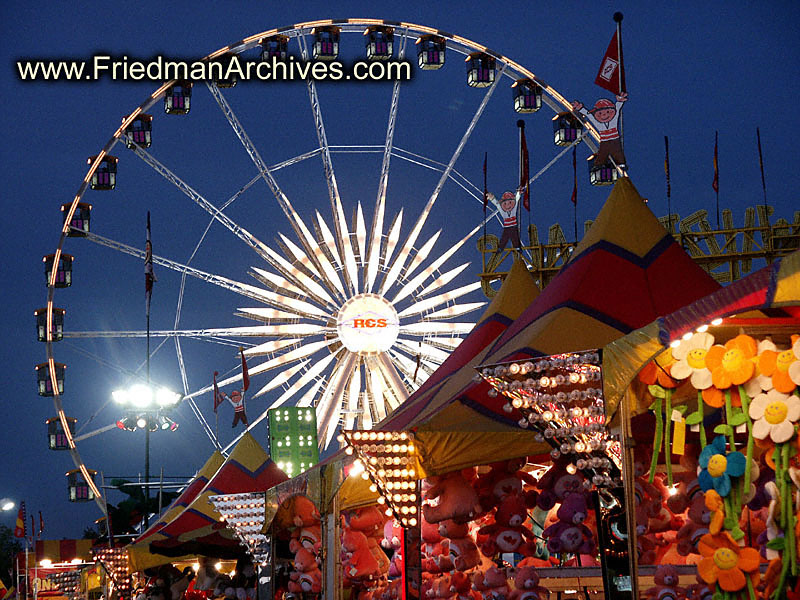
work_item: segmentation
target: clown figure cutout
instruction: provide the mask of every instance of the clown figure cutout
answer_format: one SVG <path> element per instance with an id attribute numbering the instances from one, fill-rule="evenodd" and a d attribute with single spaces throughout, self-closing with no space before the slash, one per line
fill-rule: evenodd
<path id="1" fill-rule="evenodd" d="M 519 249 L 521 246 L 519 228 L 519 208 L 521 204 L 521 191 L 519 190 L 515 193 L 508 191 L 504 192 L 499 203 L 493 194 L 489 193 L 487 198 L 496 206 L 502 220 L 503 228 L 501 237 L 495 255 L 502 251 L 510 241 L 513 248 Z"/>
<path id="2" fill-rule="evenodd" d="M 238 423 L 242 422 L 245 426 L 249 425 L 245 410 L 245 405 L 244 390 L 234 390 L 229 396 L 220 391 L 219 393 L 221 397 L 230 402 L 234 409 L 234 419 L 232 425 L 235 428 Z"/>
<path id="3" fill-rule="evenodd" d="M 599 167 L 607 163 L 610 156 L 617 167 L 624 168 L 626 164 L 619 128 L 619 120 L 623 104 L 627 99 L 627 93 L 622 93 L 616 96 L 616 104 L 605 98 L 598 99 L 593 108 L 587 110 L 581 102 L 577 101 L 572 103 L 573 109 L 586 117 L 597 130 L 600 137 L 600 142 L 598 150 L 594 157 L 593 166 Z"/>

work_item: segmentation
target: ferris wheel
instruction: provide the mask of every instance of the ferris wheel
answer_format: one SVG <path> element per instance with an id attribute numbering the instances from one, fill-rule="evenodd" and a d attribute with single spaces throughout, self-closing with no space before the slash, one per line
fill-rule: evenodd
<path id="1" fill-rule="evenodd" d="M 479 172 L 484 153 L 474 138 L 495 136 L 498 126 L 547 105 L 556 116 L 538 121 L 552 153 L 532 179 L 536 179 L 581 140 L 594 152 L 600 137 L 561 94 L 515 61 L 462 37 L 420 25 L 367 19 L 313 21 L 258 33 L 214 52 L 203 60 L 322 61 L 364 60 L 365 65 L 387 64 L 390 59 L 411 60 L 418 70 L 411 81 L 335 84 L 314 80 L 270 85 L 221 76 L 200 84 L 172 78 L 126 116 L 103 148 L 88 160 L 89 168 L 72 202 L 63 205 L 63 226 L 55 253 L 44 257 L 48 288 L 46 307 L 37 312 L 40 340 L 46 343 L 46 362 L 37 367 L 40 394 L 53 397 L 57 417 L 49 421 L 58 449 L 68 450 L 85 484 L 77 499 L 101 499 L 90 465 L 104 457 L 83 447 L 121 429 L 175 429 L 171 410 L 182 410 L 211 449 L 229 450 L 245 433 L 243 428 L 219 434 L 210 373 L 222 372 L 216 386 L 229 391 L 242 383 L 238 348 L 242 348 L 252 382 L 247 394 L 248 432 L 263 423 L 269 409 L 290 405 L 315 408 L 320 447 L 328 446 L 339 427 L 368 429 L 401 405 L 456 348 L 485 304 L 474 270 L 475 239 L 496 213 L 482 211 L 484 188 Z M 81 360 L 140 384 L 145 378 L 141 348 L 147 338 L 147 380 L 153 360 L 153 382 L 171 381 L 178 395 L 164 401 L 151 421 L 125 420 L 111 399 L 85 402 L 82 427 L 77 427 L 65 377 L 66 360 Z M 142 329 L 141 320 L 112 312 L 140 288 L 142 261 L 152 261 L 156 297 L 174 301 Z M 286 121 L 301 104 L 306 115 L 302 134 L 287 133 Z M 292 97 L 283 104 L 272 99 L 266 115 L 250 97 L 274 92 Z M 143 211 L 154 210 L 153 245 L 143 243 Z M 447 139 L 424 135 L 442 126 L 439 110 L 452 116 Z M 386 116 L 376 123 L 372 113 L 377 102 Z M 517 161 L 513 134 L 509 143 L 509 162 Z M 79 268 L 84 257 L 93 268 L 90 273 Z M 105 200 L 124 193 L 123 204 Z"/>

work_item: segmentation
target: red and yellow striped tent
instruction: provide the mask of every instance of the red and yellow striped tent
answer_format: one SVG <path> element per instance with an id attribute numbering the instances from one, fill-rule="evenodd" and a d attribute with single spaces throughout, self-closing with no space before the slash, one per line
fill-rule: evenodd
<path id="1" fill-rule="evenodd" d="M 212 495 L 258 491 L 264 491 L 287 479 L 285 473 L 279 469 L 250 433 L 246 433 L 222 465 L 190 504 L 177 516 L 158 530 L 158 540 L 153 536 L 149 544 L 151 553 L 160 554 L 173 560 L 177 557 L 188 555 L 203 555 L 221 558 L 234 558 L 240 555 L 242 550 L 238 540 L 220 519 L 220 515 L 209 500 Z"/>
<path id="2" fill-rule="evenodd" d="M 169 562 L 159 555 L 154 557 L 149 550 L 149 542 L 165 538 L 158 533 L 160 529 L 179 515 L 198 495 L 218 470 L 225 460 L 220 452 L 215 451 L 198 472 L 192 481 L 172 503 L 157 521 L 153 524 L 132 543 L 127 547 L 129 555 L 129 564 L 132 571 L 139 571 L 149 567 Z"/>
<path id="3" fill-rule="evenodd" d="M 719 285 L 682 250 L 649 209 L 629 179 L 624 177 L 618 181 L 588 233 L 577 247 L 570 261 L 510 327 L 471 364 L 490 364 L 523 358 L 602 347 L 655 319 L 719 289 Z M 534 440 L 533 435 L 517 426 L 521 413 L 503 411 L 504 397 L 488 397 L 488 384 L 474 381 L 468 367 L 448 392 L 435 395 L 427 401 L 408 407 L 387 422 L 415 431 L 420 471 L 426 475 L 527 454 L 534 455 L 548 453 L 551 446 Z M 401 421 L 401 415 L 412 415 Z"/>

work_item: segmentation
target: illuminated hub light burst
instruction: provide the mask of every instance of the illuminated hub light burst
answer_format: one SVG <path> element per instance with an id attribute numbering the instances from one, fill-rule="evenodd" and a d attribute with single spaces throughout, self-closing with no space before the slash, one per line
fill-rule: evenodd
<path id="1" fill-rule="evenodd" d="M 533 358 L 528 360 L 477 367 L 479 375 L 491 385 L 489 396 L 505 395 L 509 401 L 502 407 L 507 413 L 517 410 L 521 417 L 517 423 L 522 429 L 534 429 L 536 438 L 553 446 L 552 458 L 571 457 L 573 461 L 566 468 L 572 474 L 580 470 L 588 475 L 587 486 L 608 487 L 620 486 L 621 450 L 619 442 L 609 435 L 606 427 L 600 356 L 597 350 Z"/>
<path id="2" fill-rule="evenodd" d="M 261 326 L 248 328 L 250 334 L 274 339 L 245 349 L 250 376 L 280 371 L 252 395 L 256 398 L 283 387 L 283 391 L 266 409 L 274 409 L 291 400 L 297 407 L 316 406 L 320 447 L 328 447 L 340 423 L 344 429 L 368 429 L 391 413 L 448 357 L 475 323 L 454 320 L 483 306 L 485 302 L 458 302 L 462 297 L 481 288 L 479 282 L 446 288 L 470 263 L 443 270 L 439 270 L 468 239 L 469 235 L 434 257 L 434 248 L 441 231 L 433 235 L 418 249 L 413 246 L 427 215 L 423 214 L 405 244 L 399 244 L 403 210 L 394 219 L 386 235 L 382 234 L 384 207 L 380 201 L 369 237 L 360 202 L 352 231 L 345 224 L 341 203 L 336 199 L 332 229 L 317 211 L 314 237 L 292 209 L 288 211 L 303 248 L 280 234 L 282 255 L 262 244 L 262 253 L 272 270 L 253 267 L 252 275 L 268 289 L 247 286 L 267 307 L 239 308 L 237 315 L 265 323 Z"/>

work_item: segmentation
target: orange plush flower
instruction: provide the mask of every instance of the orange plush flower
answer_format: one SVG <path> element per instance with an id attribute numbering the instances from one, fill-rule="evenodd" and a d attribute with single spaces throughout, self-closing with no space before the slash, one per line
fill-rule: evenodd
<path id="1" fill-rule="evenodd" d="M 793 367 L 793 363 L 800 361 L 800 359 L 791 348 L 784 351 L 777 351 L 777 349 L 768 348 L 761 351 L 758 357 L 758 369 L 763 376 L 770 377 L 773 388 L 780 392 L 788 394 L 793 392 L 796 386 L 796 382 L 791 379 L 790 367 L 793 373 L 797 367 Z M 797 336 L 792 336 L 793 342 L 796 342 L 795 337 Z"/>
<path id="2" fill-rule="evenodd" d="M 727 342 L 724 346 L 715 345 L 710 348 L 706 356 L 706 366 L 711 371 L 713 384 L 720 389 L 726 389 L 734 385 L 744 384 L 755 374 L 755 363 L 753 359 L 757 356 L 757 343 L 754 338 L 744 334 L 740 334 Z"/>
<path id="3" fill-rule="evenodd" d="M 708 405 L 715 408 L 719 408 L 725 406 L 725 392 L 713 386 L 706 389 L 702 390 L 701 394 L 704 402 Z M 742 407 L 738 386 L 729 388 L 732 406 L 738 407 Z"/>
<path id="4" fill-rule="evenodd" d="M 757 550 L 747 547 L 741 548 L 726 531 L 718 534 L 704 534 L 698 542 L 698 549 L 702 557 L 697 566 L 698 574 L 706 583 L 711 584 L 717 583 L 722 590 L 728 592 L 734 592 L 743 589 L 747 583 L 746 577 L 750 577 L 754 587 L 758 583 L 760 575 L 759 570 L 760 556 Z"/>
<path id="5" fill-rule="evenodd" d="M 664 388 L 676 388 L 679 382 L 674 379 L 671 375 L 671 369 L 675 361 L 672 356 L 671 349 L 668 349 L 658 357 L 652 360 L 644 366 L 638 375 L 639 380 L 648 385 L 652 385 L 657 384 Z"/>
<path id="6" fill-rule="evenodd" d="M 717 491 L 713 489 L 710 489 L 705 492 L 704 499 L 706 508 L 711 511 L 711 516 L 709 524 L 709 532 L 712 534 L 717 534 L 721 531 L 724 520 L 724 503 L 723 499 Z"/>

